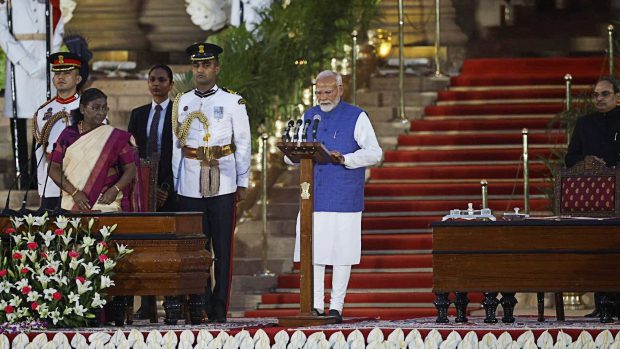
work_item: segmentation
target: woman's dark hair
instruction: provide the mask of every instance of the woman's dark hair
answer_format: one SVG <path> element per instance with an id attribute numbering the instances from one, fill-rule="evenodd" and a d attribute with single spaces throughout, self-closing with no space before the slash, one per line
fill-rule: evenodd
<path id="1" fill-rule="evenodd" d="M 96 88 L 89 88 L 82 93 L 80 97 L 80 107 L 85 106 L 90 102 L 97 99 L 103 98 L 107 100 L 107 95 L 100 90 Z M 71 115 L 74 124 L 84 119 L 84 115 L 82 113 L 79 108 L 72 110 Z"/>
<path id="2" fill-rule="evenodd" d="M 173 73 L 171 69 L 168 65 L 162 64 L 156 64 L 150 68 L 148 75 L 150 76 L 151 72 L 157 69 L 161 69 L 165 71 L 171 83 L 173 82 Z"/>
<path id="3" fill-rule="evenodd" d="M 607 82 L 611 84 L 613 88 L 614 93 L 616 93 L 620 92 L 620 86 L 619 81 L 612 77 L 602 77 L 597 81 L 597 85 L 600 82 Z"/>

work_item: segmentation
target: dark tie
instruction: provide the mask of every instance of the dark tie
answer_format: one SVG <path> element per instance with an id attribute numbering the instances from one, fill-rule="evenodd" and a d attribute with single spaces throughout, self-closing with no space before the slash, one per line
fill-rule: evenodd
<path id="1" fill-rule="evenodd" d="M 147 150 L 148 152 L 146 157 L 151 158 L 153 153 L 158 153 L 158 127 L 160 120 L 162 108 L 158 103 L 155 108 L 155 112 L 150 126 L 150 130 L 148 135 Z"/>

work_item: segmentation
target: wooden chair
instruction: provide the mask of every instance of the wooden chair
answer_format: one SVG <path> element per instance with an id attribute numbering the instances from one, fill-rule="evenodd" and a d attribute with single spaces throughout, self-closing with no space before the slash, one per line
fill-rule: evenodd
<path id="1" fill-rule="evenodd" d="M 554 187 L 554 206 L 556 214 L 560 216 L 583 217 L 620 217 L 620 168 L 611 168 L 589 156 L 570 168 L 566 168 L 562 165 L 558 166 Z M 563 293 L 555 293 L 556 309 L 556 316 L 559 321 L 564 321 L 564 312 Z M 544 293 L 537 293 L 538 307 L 538 321 L 544 321 Z"/>

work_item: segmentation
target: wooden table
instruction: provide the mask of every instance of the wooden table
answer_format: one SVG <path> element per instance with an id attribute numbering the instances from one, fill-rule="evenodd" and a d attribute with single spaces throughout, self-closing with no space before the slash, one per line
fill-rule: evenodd
<path id="1" fill-rule="evenodd" d="M 174 325 L 180 317 L 181 303 L 178 296 L 189 295 L 189 310 L 192 323 L 198 324 L 202 319 L 203 296 L 209 275 L 209 268 L 211 264 L 211 254 L 204 248 L 207 240 L 202 231 L 202 213 L 99 213 L 70 215 L 82 217 L 86 220 L 95 218 L 93 231 L 98 231 L 101 226 L 117 224 L 117 228 L 110 237 L 115 242 L 126 245 L 135 251 L 121 260 L 114 270 L 115 286 L 107 290 L 108 294 L 113 296 L 114 322 L 119 326 L 123 326 L 126 304 L 126 296 L 143 295 L 165 296 L 164 308 L 166 313 L 165 323 Z M 8 216 L 0 216 L 0 232 L 10 225 Z M 114 250 L 115 244 L 109 247 Z"/>
<path id="2" fill-rule="evenodd" d="M 449 292 L 455 292 L 456 322 L 466 322 L 467 292 L 483 292 L 485 296 L 483 303 L 486 315 L 485 322 L 497 322 L 495 311 L 500 303 L 504 310 L 503 322 L 514 322 L 513 311 L 516 304 L 515 292 L 616 292 L 620 290 L 620 220 L 578 220 L 574 219 L 556 220 L 531 220 L 507 222 L 475 221 L 456 221 L 436 222 L 432 224 L 433 236 L 433 290 L 436 295 L 435 305 L 438 311 L 437 322 L 448 322 L 447 312 L 450 302 L 448 298 Z M 610 308 L 612 304 L 605 295 L 601 315 L 601 322 L 611 322 Z M 502 295 L 501 301 L 496 298 L 500 291 Z"/>

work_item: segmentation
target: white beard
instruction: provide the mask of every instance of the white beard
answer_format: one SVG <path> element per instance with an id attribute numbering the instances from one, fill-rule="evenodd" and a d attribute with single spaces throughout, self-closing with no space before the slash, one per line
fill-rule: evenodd
<path id="1" fill-rule="evenodd" d="M 338 104 L 340 101 L 340 99 L 338 99 L 338 100 L 332 103 L 323 105 L 324 104 L 319 104 L 321 111 L 325 112 L 329 112 L 333 110 Z"/>

